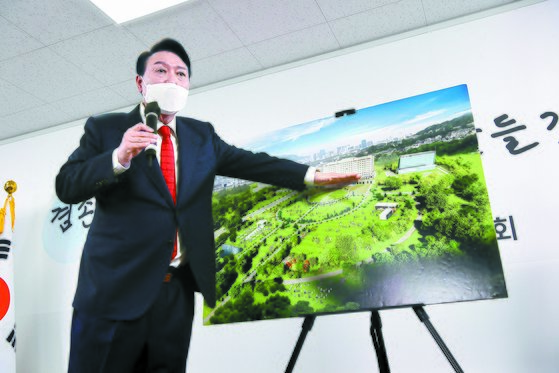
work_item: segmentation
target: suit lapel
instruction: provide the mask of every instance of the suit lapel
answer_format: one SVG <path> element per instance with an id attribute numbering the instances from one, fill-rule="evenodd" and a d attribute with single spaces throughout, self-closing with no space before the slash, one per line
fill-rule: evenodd
<path id="1" fill-rule="evenodd" d="M 156 189 L 170 206 L 174 207 L 173 201 L 166 184 L 160 168 L 160 165 L 156 159 L 154 159 L 150 167 L 146 153 L 142 152 L 134 158 L 132 163 L 147 175 L 148 179 L 152 182 Z M 125 130 L 133 126 L 142 121 L 138 104 L 134 110 L 129 113 L 129 119 L 127 128 Z"/>
<path id="2" fill-rule="evenodd" d="M 179 170 L 177 204 L 178 205 L 187 200 L 189 191 L 192 191 L 191 185 L 195 176 L 194 172 L 196 164 L 197 155 L 200 149 L 200 144 L 195 140 L 196 138 L 186 122 L 181 118 L 177 118 L 177 136 L 179 152 L 179 159 L 178 166 Z"/>

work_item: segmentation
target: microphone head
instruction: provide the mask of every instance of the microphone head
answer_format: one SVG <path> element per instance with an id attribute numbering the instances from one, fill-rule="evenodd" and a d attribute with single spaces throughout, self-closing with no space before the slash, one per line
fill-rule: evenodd
<path id="1" fill-rule="evenodd" d="M 154 101 L 146 104 L 145 111 L 145 115 L 147 116 L 150 114 L 154 114 L 158 117 L 157 118 L 160 116 L 161 112 L 161 111 L 157 102 L 155 101 Z"/>

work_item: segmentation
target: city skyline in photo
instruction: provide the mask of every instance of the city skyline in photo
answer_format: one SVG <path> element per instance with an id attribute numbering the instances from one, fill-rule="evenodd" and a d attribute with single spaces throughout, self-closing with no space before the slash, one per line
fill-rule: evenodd
<path id="1" fill-rule="evenodd" d="M 416 133 L 427 127 L 461 116 L 471 111 L 467 85 L 461 85 L 361 109 L 355 114 L 338 118 L 328 117 L 296 125 L 268 133 L 242 146 L 254 151 L 265 152 L 277 156 L 284 156 L 311 157 L 317 153 L 334 151 L 341 147 L 377 144 Z"/>

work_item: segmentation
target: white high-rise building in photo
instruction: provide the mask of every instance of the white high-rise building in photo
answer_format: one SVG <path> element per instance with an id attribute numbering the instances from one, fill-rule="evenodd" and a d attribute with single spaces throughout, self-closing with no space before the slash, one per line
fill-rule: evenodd
<path id="1" fill-rule="evenodd" d="M 373 178 L 375 173 L 374 168 L 374 155 L 367 155 L 369 156 L 345 158 L 339 161 L 325 164 L 319 167 L 323 172 L 351 173 L 359 173 L 363 179 Z"/>

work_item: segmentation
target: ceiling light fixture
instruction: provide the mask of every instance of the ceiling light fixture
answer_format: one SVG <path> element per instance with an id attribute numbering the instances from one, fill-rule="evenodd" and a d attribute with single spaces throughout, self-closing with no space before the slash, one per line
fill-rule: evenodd
<path id="1" fill-rule="evenodd" d="M 122 23 L 150 14 L 184 2 L 189 0 L 127 0 L 89 0 L 97 7 L 111 18 L 118 24 Z"/>

